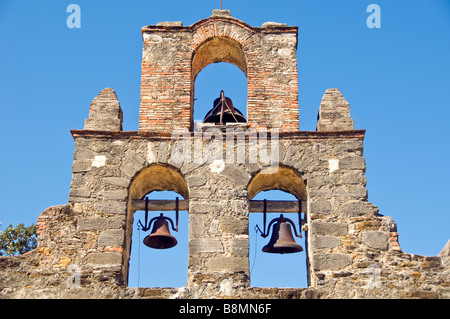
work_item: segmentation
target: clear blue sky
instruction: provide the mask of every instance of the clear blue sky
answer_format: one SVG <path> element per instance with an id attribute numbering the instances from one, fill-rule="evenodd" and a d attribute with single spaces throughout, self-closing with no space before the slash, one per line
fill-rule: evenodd
<path id="1" fill-rule="evenodd" d="M 319 104 L 325 89 L 338 87 L 351 104 L 351 114 L 357 129 L 366 129 L 365 147 L 369 200 L 380 208 L 380 213 L 393 217 L 398 226 L 400 244 L 403 251 L 422 255 L 437 255 L 450 237 L 449 199 L 450 195 L 449 143 L 450 89 L 450 0 L 422 0 L 270 1 L 246 1 L 224 0 L 224 9 L 230 9 L 233 16 L 253 26 L 260 26 L 268 20 L 299 26 L 298 60 L 299 78 L 300 130 L 315 130 Z M 141 27 L 163 21 L 182 21 L 186 26 L 209 16 L 220 4 L 220 0 L 214 1 L 24 1 L 0 0 L 0 102 L 2 122 L 0 126 L 1 149 L 0 164 L 0 220 L 4 226 L 35 223 L 40 213 L 48 207 L 67 203 L 74 147 L 69 129 L 82 129 L 92 100 L 104 87 L 115 89 L 124 112 L 124 130 L 137 131 L 140 91 L 140 72 L 142 49 Z M 245 112 L 245 75 L 232 65 L 219 64 L 205 68 L 199 75 L 196 84 L 197 103 L 195 110 L 196 118 L 201 119 L 222 88 L 233 99 L 235 106 Z M 66 27 L 67 5 L 75 3 L 81 7 L 81 29 L 70 29 Z M 381 7 L 381 29 L 368 29 L 366 7 L 373 2 Z M 266 264 L 260 252 L 254 268 L 255 279 Z M 216 74 L 226 72 L 228 81 L 220 81 Z M 264 245 L 261 237 L 257 243 Z"/>

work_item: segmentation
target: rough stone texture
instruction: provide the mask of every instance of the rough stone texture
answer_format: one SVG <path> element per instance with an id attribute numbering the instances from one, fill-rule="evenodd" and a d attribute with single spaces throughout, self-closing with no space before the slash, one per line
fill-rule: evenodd
<path id="1" fill-rule="evenodd" d="M 350 106 L 346 99 L 342 95 L 339 89 L 335 88 L 326 90 L 319 108 L 319 117 L 317 127 L 317 131 L 332 131 L 353 130 L 354 128 L 353 120 L 350 116 Z"/>
<path id="2" fill-rule="evenodd" d="M 114 90 L 110 88 L 106 88 L 100 92 L 98 96 L 92 101 L 89 114 L 89 118 L 86 119 L 84 129 L 87 130 L 114 131 L 122 131 L 123 114 L 118 100 L 116 94 Z"/>
<path id="3" fill-rule="evenodd" d="M 140 132 L 122 132 L 116 122 L 113 130 L 103 124 L 110 115 L 102 113 L 95 127 L 72 131 L 75 147 L 68 204 L 47 208 L 37 219 L 38 248 L 24 255 L 12 257 L 0 257 L 0 298 L 305 298 L 450 298 L 449 243 L 439 256 L 421 256 L 402 252 L 398 240 L 397 226 L 391 217 L 380 215 L 377 206 L 368 202 L 363 151 L 364 131 L 340 124 L 349 125 L 349 108 L 337 90 L 327 91 L 323 104 L 323 117 L 335 107 L 346 116 L 329 117 L 337 126 L 315 132 L 291 131 L 298 109 L 295 99 L 297 93 L 295 57 L 296 29 L 277 25 L 254 28 L 221 13 L 186 28 L 174 23 L 144 28 L 144 51 Z M 249 111 L 249 120 L 266 126 L 285 128 L 278 142 L 277 165 L 270 167 L 258 156 L 256 162 L 232 163 L 185 160 L 177 163 L 171 156 L 178 140 L 170 138 L 167 130 L 179 125 L 189 127 L 190 117 L 191 64 L 183 62 L 218 35 L 229 37 L 240 43 L 249 58 L 246 71 L 249 78 L 249 108 L 274 106 L 284 111 L 271 113 Z M 133 219 L 132 199 L 139 199 L 154 190 L 173 190 L 189 201 L 189 237 L 188 278 L 186 286 L 181 288 L 131 288 L 127 286 Z M 249 202 L 257 193 L 272 189 L 283 190 L 292 194 L 304 203 L 306 219 L 305 232 L 309 282 L 307 288 L 268 288 L 250 287 L 249 256 Z M 111 112 L 111 118 L 118 119 L 118 106 L 110 90 L 97 97 L 91 109 L 92 125 L 100 112 Z M 237 145 L 223 143 L 223 155 L 238 151 Z M 239 151 L 246 154 L 259 154 L 249 142 Z M 188 134 L 185 141 L 194 150 L 195 134 Z M 181 51 L 169 51 L 174 44 L 184 47 Z M 213 44 L 229 48 L 230 43 L 218 42 Z M 201 146 L 208 146 L 209 140 L 200 140 Z M 282 63 L 277 59 L 290 57 Z M 262 52 L 268 60 L 260 59 Z M 286 77 L 278 76 L 287 70 Z M 157 72 L 168 71 L 166 76 Z"/>

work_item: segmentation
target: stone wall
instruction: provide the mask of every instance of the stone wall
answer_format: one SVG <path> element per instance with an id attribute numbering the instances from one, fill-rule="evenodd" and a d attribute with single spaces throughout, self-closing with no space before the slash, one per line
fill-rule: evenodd
<path id="1" fill-rule="evenodd" d="M 298 289 L 264 288 L 250 287 L 248 257 L 248 187 L 252 185 L 252 196 L 259 191 L 271 188 L 267 183 L 253 184 L 265 166 L 258 163 L 227 163 L 218 169 L 217 162 L 172 164 L 171 151 L 176 142 L 167 137 L 140 132 L 72 131 L 75 141 L 73 177 L 68 205 L 48 208 L 38 219 L 38 249 L 21 256 L 0 258 L 0 291 L 3 298 L 28 298 L 41 297 L 64 298 L 81 297 L 104 298 L 208 298 L 223 297 L 262 298 L 449 298 L 448 256 L 424 257 L 401 252 L 397 240 L 396 226 L 392 218 L 379 214 L 377 207 L 367 200 L 364 158 L 362 154 L 364 131 L 308 132 L 280 135 L 279 169 L 274 172 L 275 188 L 296 193 L 307 205 L 307 234 L 310 284 L 308 288 Z M 185 288 L 127 288 L 127 276 L 133 211 L 129 208 L 130 194 L 142 186 L 141 192 L 151 191 L 152 184 L 142 184 L 138 177 L 146 172 L 156 178 L 159 172 L 165 176 L 172 171 L 174 175 L 162 189 L 177 189 L 181 194 L 184 180 L 188 188 L 189 210 L 189 248 L 188 281 Z M 280 182 L 281 176 L 288 176 L 287 171 L 298 177 L 298 183 Z"/>

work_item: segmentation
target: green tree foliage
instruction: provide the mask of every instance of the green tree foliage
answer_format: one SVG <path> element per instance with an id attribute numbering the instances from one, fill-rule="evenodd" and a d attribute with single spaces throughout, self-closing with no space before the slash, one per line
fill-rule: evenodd
<path id="1" fill-rule="evenodd" d="M 37 246 L 36 226 L 33 223 L 31 226 L 25 227 L 23 223 L 16 225 L 18 226 L 14 228 L 11 224 L 5 230 L 0 232 L 0 256 L 11 256 L 16 255 L 23 254 L 36 248 Z"/>

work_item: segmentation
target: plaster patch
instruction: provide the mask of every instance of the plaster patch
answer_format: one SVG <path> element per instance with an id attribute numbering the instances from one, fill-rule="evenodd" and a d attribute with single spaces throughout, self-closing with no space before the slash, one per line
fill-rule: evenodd
<path id="1" fill-rule="evenodd" d="M 92 161 L 92 166 L 95 167 L 100 167 L 105 166 L 106 162 L 106 156 L 101 155 L 99 156 L 95 156 L 93 163 Z"/>
<path id="2" fill-rule="evenodd" d="M 332 173 L 337 170 L 339 170 L 339 160 L 337 159 L 331 159 L 327 162 L 329 163 L 329 172 Z"/>
<path id="3" fill-rule="evenodd" d="M 222 160 L 214 160 L 209 166 L 211 172 L 216 173 L 220 173 L 224 170 L 225 166 L 225 162 Z"/>
<path id="4" fill-rule="evenodd" d="M 148 144 L 147 161 L 149 164 L 157 162 L 157 157 L 155 148 L 154 143 L 150 142 Z"/>

